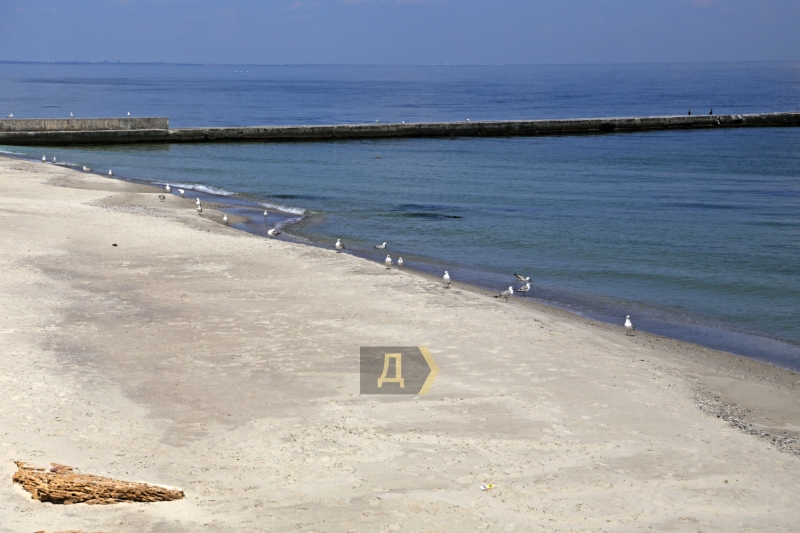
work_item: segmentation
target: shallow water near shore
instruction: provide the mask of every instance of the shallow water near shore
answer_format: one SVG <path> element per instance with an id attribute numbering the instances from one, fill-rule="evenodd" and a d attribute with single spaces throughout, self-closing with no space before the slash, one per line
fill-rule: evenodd
<path id="1" fill-rule="evenodd" d="M 514 282 L 513 272 L 532 276 L 534 286 L 526 296 L 558 305 L 588 317 L 618 323 L 629 313 L 639 328 L 800 370 L 800 129 L 772 129 L 658 132 L 577 137 L 474 139 L 419 139 L 328 143 L 179 145 L 54 149 L 7 147 L 3 150 L 39 158 L 42 154 L 132 179 L 207 187 L 201 193 L 253 218 L 241 228 L 260 234 L 277 223 L 304 242 L 328 246 L 340 236 L 355 253 L 383 261 L 372 245 L 387 241 L 392 258 L 403 257 L 408 266 L 439 275 L 446 268 L 456 280 L 501 290 Z M 258 79 L 248 80 L 215 67 L 178 68 L 131 66 L 88 67 L 0 66 L 3 101 L 15 100 L 13 92 L 26 87 L 31 96 L 15 101 L 26 106 L 14 116 L 48 116 L 36 103 L 47 100 L 66 107 L 55 91 L 84 84 L 97 100 L 96 112 L 81 108 L 84 115 L 110 114 L 114 100 L 103 92 L 108 84 L 152 114 L 170 115 L 175 126 L 371 121 L 370 114 L 392 120 L 454 120 L 474 108 L 471 118 L 533 118 L 671 113 L 692 105 L 714 105 L 717 112 L 792 111 L 800 100 L 800 71 L 796 64 L 730 65 L 705 66 L 511 67 L 494 71 L 470 67 L 446 71 L 429 67 L 325 67 L 285 70 L 257 67 Z M 159 86 L 184 87 L 193 80 L 199 84 L 180 106 L 158 92 Z M 257 217 L 261 203 L 285 208 L 266 222 Z M 275 96 L 276 108 L 257 104 L 266 93 Z M 211 101 L 224 88 L 236 97 Z M 73 93 L 75 107 L 92 103 Z M 343 97 L 348 87 L 356 94 L 352 101 Z M 189 112 L 207 113 L 208 123 Z M 630 82 L 623 88 L 617 81 L 621 76 Z M 226 190 L 236 195 L 212 196 Z"/>

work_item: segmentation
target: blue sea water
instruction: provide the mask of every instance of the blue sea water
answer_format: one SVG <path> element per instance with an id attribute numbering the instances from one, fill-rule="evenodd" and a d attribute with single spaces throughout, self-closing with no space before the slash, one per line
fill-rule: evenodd
<path id="1" fill-rule="evenodd" d="M 257 215 L 259 205 L 284 206 L 283 213 L 268 216 L 268 225 L 257 216 L 242 228 L 261 233 L 277 222 L 294 238 L 329 247 L 339 236 L 356 252 L 382 261 L 371 245 L 388 240 L 391 255 L 418 269 L 438 273 L 447 268 L 454 279 L 500 290 L 512 283 L 514 272 L 532 276 L 534 283 L 528 296 L 617 324 L 629 313 L 638 327 L 800 370 L 800 128 L 677 131 L 563 137 L 430 139 L 267 144 L 263 143 L 54 148 L 2 147 L 5 151 L 85 165 L 131 179 L 185 184 L 206 192 L 225 191 L 232 211 Z M 667 65 L 409 67 L 97 65 L 0 64 L 0 113 L 21 117 L 82 116 L 169 116 L 173 126 L 296 124 L 584 117 L 708 113 L 741 113 L 800 110 L 800 63 L 728 63 Z"/>

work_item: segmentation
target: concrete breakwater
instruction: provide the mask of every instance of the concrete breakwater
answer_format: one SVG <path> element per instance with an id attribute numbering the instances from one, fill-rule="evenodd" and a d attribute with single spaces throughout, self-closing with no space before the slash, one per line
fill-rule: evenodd
<path id="1" fill-rule="evenodd" d="M 0 133 L 63 132 L 114 131 L 147 130 L 165 130 L 169 128 L 169 120 L 165 117 L 149 117 L 133 118 L 126 117 L 122 118 L 74 118 L 52 119 L 0 119 Z"/>
<path id="2" fill-rule="evenodd" d="M 19 124 L 27 121 L 18 119 L 0 119 L 0 144 L 13 145 L 52 145 L 156 143 L 243 142 L 285 142 L 424 137 L 516 136 L 591 134 L 673 129 L 800 126 L 800 112 L 735 115 L 699 115 L 577 119 L 412 123 L 392 123 L 292 126 L 187 128 L 169 129 L 167 118 L 113 119 L 80 119 L 85 126 L 78 129 L 77 122 L 68 129 L 49 129 L 59 124 L 55 119 L 27 120 L 33 125 L 42 124 L 38 129 L 25 130 Z M 117 123 L 126 127 L 116 127 Z"/>

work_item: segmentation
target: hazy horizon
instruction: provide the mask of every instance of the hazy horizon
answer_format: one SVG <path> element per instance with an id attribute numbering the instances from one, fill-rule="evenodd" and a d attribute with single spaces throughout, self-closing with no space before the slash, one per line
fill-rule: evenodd
<path id="1" fill-rule="evenodd" d="M 637 1 L 566 0 L 556 3 L 538 0 L 461 0 L 281 0 L 267 1 L 245 0 L 7 0 L 0 3 L 0 61 L 68 63 L 150 63 L 243 65 L 472 65 L 605 64 L 800 61 L 800 2 L 789 0 L 667 0 Z"/>

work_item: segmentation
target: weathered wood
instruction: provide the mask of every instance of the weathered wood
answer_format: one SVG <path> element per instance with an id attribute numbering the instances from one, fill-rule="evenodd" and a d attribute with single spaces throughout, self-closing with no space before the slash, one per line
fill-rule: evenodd
<path id="1" fill-rule="evenodd" d="M 13 482 L 18 483 L 38 501 L 60 504 L 86 503 L 91 504 L 111 504 L 121 502 L 155 502 L 177 500 L 185 497 L 181 489 L 138 482 L 120 481 L 105 477 L 86 474 L 76 474 L 72 467 L 53 463 L 49 469 L 39 468 L 21 461 L 16 461 L 19 470 L 12 477 Z"/>

